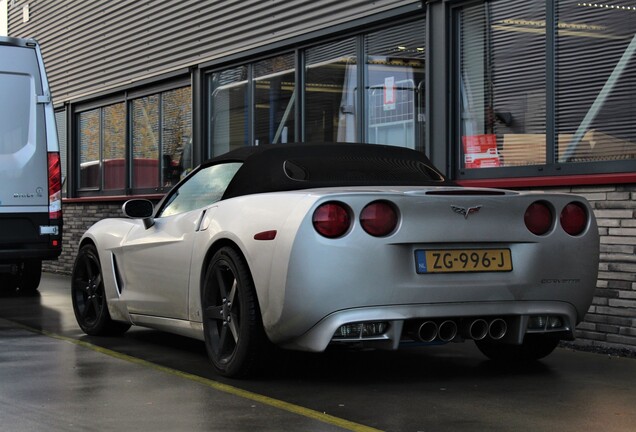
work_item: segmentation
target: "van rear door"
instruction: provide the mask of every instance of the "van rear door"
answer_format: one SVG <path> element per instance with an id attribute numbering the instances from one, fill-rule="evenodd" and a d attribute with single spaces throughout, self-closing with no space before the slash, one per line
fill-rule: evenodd
<path id="1" fill-rule="evenodd" d="M 37 56 L 35 49 L 17 46 L 0 45 L 0 121 L 0 185 L 2 185 L 0 195 L 0 213 L 28 213 L 37 212 L 48 213 L 48 191 L 47 148 L 44 106 L 43 100 L 37 96 L 43 94 Z"/>
<path id="2" fill-rule="evenodd" d="M 43 260 L 56 259 L 61 252 L 63 220 L 61 206 L 61 173 L 53 105 L 39 45 L 32 39 L 20 39 L 0 36 L 0 289 L 17 290 L 32 293 L 39 285 Z"/>

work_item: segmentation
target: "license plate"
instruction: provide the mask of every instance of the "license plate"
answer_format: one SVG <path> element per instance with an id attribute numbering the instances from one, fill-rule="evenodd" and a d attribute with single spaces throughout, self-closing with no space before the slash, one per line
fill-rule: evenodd
<path id="1" fill-rule="evenodd" d="M 451 250 L 415 250 L 416 270 L 418 274 L 431 273 L 479 272 L 505 272 L 512 271 L 512 262 L 510 249 L 456 249 Z"/>

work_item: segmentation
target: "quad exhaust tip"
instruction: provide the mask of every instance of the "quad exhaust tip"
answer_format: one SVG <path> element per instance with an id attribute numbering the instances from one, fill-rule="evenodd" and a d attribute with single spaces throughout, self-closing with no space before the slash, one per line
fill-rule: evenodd
<path id="1" fill-rule="evenodd" d="M 505 335 L 507 331 L 507 325 L 506 321 L 500 318 L 492 320 L 489 324 L 488 329 L 488 335 L 494 340 L 498 340 L 502 339 Z"/>
<path id="2" fill-rule="evenodd" d="M 420 341 L 427 342 L 433 342 L 437 338 L 438 332 L 438 325 L 433 321 L 424 321 L 418 328 L 417 332 L 417 336 Z"/>
<path id="3" fill-rule="evenodd" d="M 449 320 L 445 320 L 439 325 L 438 332 L 438 337 L 441 341 L 446 342 L 452 341 L 457 335 L 457 324 L 453 321 Z"/>
<path id="4" fill-rule="evenodd" d="M 483 340 L 489 333 L 489 324 L 486 320 L 482 319 L 475 319 L 469 323 L 468 328 L 468 333 L 470 337 L 474 340 Z"/>
<path id="5" fill-rule="evenodd" d="M 488 337 L 493 340 L 500 340 L 507 334 L 507 324 L 505 320 L 501 318 L 496 318 L 489 321 L 480 317 L 476 319 L 468 320 L 462 323 L 462 329 L 461 333 L 464 337 L 475 340 L 482 340 Z M 457 322 L 453 320 L 448 319 L 440 322 L 429 320 L 423 321 L 417 326 L 417 330 L 414 336 L 420 341 L 428 343 L 438 340 L 444 342 L 449 342 L 455 339 L 460 332 Z"/>

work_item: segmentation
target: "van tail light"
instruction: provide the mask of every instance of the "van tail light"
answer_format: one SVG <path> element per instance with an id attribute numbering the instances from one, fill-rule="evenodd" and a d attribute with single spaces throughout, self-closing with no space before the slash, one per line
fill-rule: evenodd
<path id="1" fill-rule="evenodd" d="M 538 201 L 531 204 L 526 210 L 524 217 L 525 224 L 529 231 L 536 235 L 544 235 L 549 231 L 553 224 L 553 215 L 551 209 L 546 202 Z"/>
<path id="2" fill-rule="evenodd" d="M 314 212 L 312 219 L 313 225 L 317 232 L 323 236 L 329 238 L 337 238 L 342 236 L 350 229 L 351 223 L 350 210 L 343 203 L 337 202 L 328 202 L 319 206 Z"/>
<path id="3" fill-rule="evenodd" d="M 365 206 L 360 215 L 360 222 L 363 229 L 369 234 L 376 237 L 384 237 L 394 232 L 398 223 L 398 214 L 394 205 L 387 201 L 375 201 Z"/>
<path id="4" fill-rule="evenodd" d="M 62 189 L 60 156 L 58 152 L 48 152 L 48 183 L 49 205 L 49 219 L 62 219 Z"/>
<path id="5" fill-rule="evenodd" d="M 576 202 L 572 202 L 565 206 L 560 215 L 560 224 L 565 232 L 572 236 L 576 236 L 582 233 L 585 229 L 588 223 L 588 214 L 586 208 L 580 203 Z"/>

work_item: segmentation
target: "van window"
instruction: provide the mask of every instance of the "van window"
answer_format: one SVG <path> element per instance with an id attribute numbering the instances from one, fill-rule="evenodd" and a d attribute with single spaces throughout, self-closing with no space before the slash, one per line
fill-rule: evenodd
<path id="1" fill-rule="evenodd" d="M 32 96 L 34 92 L 31 88 L 31 77 L 28 75 L 9 73 L 0 73 L 0 87 L 2 90 L 2 98 L 12 103 L 0 103 L 0 154 L 7 155 L 13 155 L 27 145 L 29 138 L 29 120 L 31 117 L 31 111 L 34 101 Z"/>

